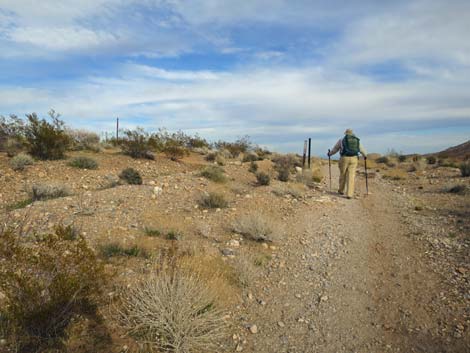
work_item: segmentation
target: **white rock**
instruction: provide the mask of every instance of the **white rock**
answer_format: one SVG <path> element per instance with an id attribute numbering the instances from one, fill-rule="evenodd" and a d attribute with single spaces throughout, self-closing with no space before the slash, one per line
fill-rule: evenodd
<path id="1" fill-rule="evenodd" d="M 252 334 L 254 334 L 258 333 L 258 330 L 257 325 L 251 325 L 249 328 L 249 329 Z"/>

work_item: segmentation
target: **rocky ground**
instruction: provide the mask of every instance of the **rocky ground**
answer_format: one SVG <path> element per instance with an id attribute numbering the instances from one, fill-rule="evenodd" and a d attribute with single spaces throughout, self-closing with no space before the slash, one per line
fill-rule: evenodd
<path id="1" fill-rule="evenodd" d="M 356 199 L 348 200 L 329 190 L 326 181 L 311 189 L 294 182 L 285 183 L 275 180 L 268 186 L 257 186 L 255 176 L 247 171 L 249 164 L 231 160 L 224 168 L 230 180 L 224 184 L 216 184 L 199 176 L 200 169 L 208 163 L 200 155 L 192 155 L 178 163 L 159 156 L 156 161 L 139 161 L 110 152 L 90 155 L 100 163 L 99 170 L 78 170 L 66 165 L 66 161 L 40 162 L 22 172 L 14 172 L 8 166 L 6 156 L 0 156 L 0 206 L 4 209 L 3 220 L 21 226 L 25 233 L 51 228 L 58 223 L 74 224 L 96 249 L 110 242 L 141 246 L 154 253 L 170 245 L 168 240 L 144 235 L 146 227 L 178 231 L 178 247 L 218 258 L 237 272 L 242 284 L 233 289 L 235 295 L 226 303 L 231 323 L 231 332 L 222 348 L 232 351 L 255 352 L 468 352 L 470 348 L 469 195 L 448 194 L 448 187 L 457 184 L 469 185 L 469 180 L 460 178 L 457 169 L 429 167 L 423 171 L 410 173 L 405 180 L 394 181 L 383 179 L 379 171 L 370 182 L 370 194 L 365 196 L 363 176 L 359 175 Z M 278 238 L 272 243 L 252 242 L 233 232 L 231 226 L 236 219 L 249 213 L 259 213 L 271 219 Z M 39 201 L 20 209 L 12 207 L 27 198 L 29 187 L 39 182 L 66 184 L 70 189 L 72 196 L 46 201 Z M 107 264 L 114 274 L 114 282 L 127 283 L 155 260 L 151 259 L 110 259 Z M 128 165 L 138 169 L 143 175 L 144 185 L 104 188 Z M 208 190 L 223 193 L 229 202 L 228 209 L 203 210 L 198 205 L 197 199 Z M 128 342 L 111 328 L 115 342 L 102 351 L 125 352 Z M 275 175 L 270 161 L 261 161 L 260 169 Z M 333 192 L 337 184 L 337 167 L 333 166 Z M 111 285 L 108 291 L 111 297 L 114 289 Z"/>

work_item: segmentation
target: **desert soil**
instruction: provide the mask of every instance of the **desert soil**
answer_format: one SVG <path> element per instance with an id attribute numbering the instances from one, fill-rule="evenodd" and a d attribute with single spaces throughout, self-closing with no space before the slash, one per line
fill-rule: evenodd
<path id="1" fill-rule="evenodd" d="M 356 199 L 348 200 L 334 192 L 337 187 L 337 166 L 333 166 L 333 192 L 329 191 L 328 179 L 313 188 L 304 190 L 298 198 L 285 193 L 286 184 L 275 180 L 267 187 L 256 186 L 254 176 L 248 172 L 248 163 L 230 162 L 225 168 L 230 181 L 220 186 L 198 176 L 200 168 L 208 163 L 200 156 L 194 155 L 181 162 L 172 162 L 159 157 L 156 162 L 136 161 L 126 157 L 107 153 L 94 156 L 101 164 L 98 171 L 75 170 L 62 162 L 41 162 L 22 173 L 9 171 L 6 157 L 1 156 L 0 201 L 3 207 L 26 198 L 28 187 L 37 182 L 58 182 L 69 185 L 73 196 L 35 203 L 23 209 L 9 211 L 3 216 L 7 222 L 20 224 L 25 231 L 51 228 L 58 222 L 77 225 L 94 247 L 116 240 L 125 244 L 136 244 L 155 251 L 167 245 L 168 240 L 145 237 L 144 227 L 175 228 L 183 235 L 179 246 L 197 249 L 233 265 L 241 275 L 249 277 L 230 307 L 231 333 L 221 348 L 231 351 L 262 352 L 470 352 L 470 327 L 469 195 L 449 195 L 443 191 L 449 183 L 470 183 L 458 177 L 458 171 L 450 168 L 411 174 L 405 182 L 384 180 L 378 172 L 369 181 L 370 194 L 366 196 L 363 175 L 358 173 Z M 241 215 L 259 211 L 272 218 L 280 237 L 272 243 L 264 244 L 246 240 L 231 231 L 230 224 Z M 115 268 L 116 281 L 126 282 L 151 264 L 149 259 L 111 259 L 109 265 Z M 102 189 L 109 178 L 128 166 L 133 166 L 143 173 L 144 185 Z M 231 203 L 227 209 L 206 211 L 197 207 L 197 197 L 209 190 L 216 190 L 224 194 Z M 119 352 L 126 341 L 117 339 L 108 351 Z M 259 168 L 274 174 L 270 161 L 262 161 Z M 257 266 L 237 266 L 241 259 L 255 260 Z M 328 175 L 327 166 L 323 163 L 324 174 Z M 161 187 L 162 191 L 155 192 L 155 187 Z"/>

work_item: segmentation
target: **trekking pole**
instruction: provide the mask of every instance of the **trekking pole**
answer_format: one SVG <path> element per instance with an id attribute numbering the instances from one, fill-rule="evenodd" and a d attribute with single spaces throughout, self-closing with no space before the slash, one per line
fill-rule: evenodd
<path id="1" fill-rule="evenodd" d="M 329 179 L 330 193 L 332 190 L 332 185 L 331 168 L 331 163 L 330 148 L 328 151 L 329 168 Z"/>
<path id="2" fill-rule="evenodd" d="M 367 164 L 367 158 L 368 157 L 364 156 L 365 173 L 366 181 L 366 195 L 368 195 L 369 194 L 368 189 L 368 181 Z"/>

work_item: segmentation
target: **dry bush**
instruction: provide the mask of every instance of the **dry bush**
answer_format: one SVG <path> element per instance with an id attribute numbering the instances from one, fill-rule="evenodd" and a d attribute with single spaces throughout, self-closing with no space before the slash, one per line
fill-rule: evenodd
<path id="1" fill-rule="evenodd" d="M 210 162 L 214 162 L 215 161 L 218 154 L 217 152 L 213 151 L 209 152 L 208 152 L 205 157 L 205 160 Z"/>
<path id="2" fill-rule="evenodd" d="M 152 145 L 152 141 L 150 135 L 141 128 L 137 128 L 134 130 L 127 130 L 124 132 L 126 137 L 119 141 L 123 152 L 123 153 L 134 158 L 140 158 L 153 160 L 156 157 L 151 153 Z"/>
<path id="3" fill-rule="evenodd" d="M 173 161 L 176 161 L 181 159 L 185 156 L 189 154 L 188 150 L 184 147 L 175 143 L 167 143 L 163 149 L 163 151 L 167 157 Z"/>
<path id="4" fill-rule="evenodd" d="M 294 154 L 288 154 L 284 155 L 277 155 L 273 156 L 272 160 L 275 165 L 275 169 L 278 170 L 284 170 L 286 169 L 290 171 L 294 168 L 297 167 L 302 167 L 302 161 L 300 157 Z"/>
<path id="5" fill-rule="evenodd" d="M 469 177 L 470 175 L 470 162 L 462 162 L 459 167 L 461 174 L 462 177 Z"/>
<path id="6" fill-rule="evenodd" d="M 25 146 L 24 142 L 17 138 L 8 138 L 5 142 L 3 148 L 7 154 L 8 157 L 14 157 L 19 154 L 23 150 L 24 150 Z"/>
<path id="7" fill-rule="evenodd" d="M 297 199 L 301 199 L 307 190 L 305 184 L 301 183 L 292 183 L 294 184 L 288 183 L 290 184 L 279 186 L 280 187 L 275 187 L 272 192 L 277 196 L 281 197 L 284 196 L 289 195 Z"/>
<path id="8" fill-rule="evenodd" d="M 217 154 L 216 159 L 215 157 L 215 162 L 220 166 L 224 166 L 226 164 L 226 160 L 225 159 L 221 154 Z"/>
<path id="9" fill-rule="evenodd" d="M 315 183 L 320 183 L 323 179 L 323 175 L 321 171 L 320 167 L 313 166 L 312 169 L 305 169 L 301 172 L 303 173 L 298 173 L 296 176 L 296 181 L 300 183 L 302 183 L 309 187 L 311 187 L 315 186 Z"/>
<path id="10" fill-rule="evenodd" d="M 136 170 L 132 168 L 126 168 L 120 173 L 119 178 L 123 180 L 127 183 L 131 185 L 141 185 L 143 182 L 142 178 L 139 172 Z"/>
<path id="11" fill-rule="evenodd" d="M 56 198 L 65 197 L 70 195 L 70 191 L 67 187 L 63 185 L 53 184 L 37 184 L 32 186 L 30 198 L 34 201 L 43 200 L 47 200 Z"/>
<path id="12" fill-rule="evenodd" d="M 434 156 L 431 156 L 427 157 L 427 162 L 428 164 L 433 165 L 437 163 L 437 158 Z"/>
<path id="13" fill-rule="evenodd" d="M 85 150 L 89 150 L 95 152 L 100 152 L 100 145 L 99 147 L 100 139 L 96 133 L 81 129 L 66 129 L 66 134 L 70 137 L 71 143 L 71 149 L 76 151 Z"/>
<path id="14" fill-rule="evenodd" d="M 222 183 L 227 181 L 227 179 L 225 175 L 224 174 L 224 169 L 218 166 L 210 165 L 212 166 L 208 166 L 201 171 L 200 175 L 210 180 L 218 183 Z"/>
<path id="15" fill-rule="evenodd" d="M 426 169 L 426 162 L 424 159 L 420 159 L 416 161 L 411 165 L 409 166 L 408 171 L 409 172 L 417 172 L 422 171 Z"/>
<path id="16" fill-rule="evenodd" d="M 270 184 L 271 179 L 269 175 L 267 173 L 263 172 L 260 172 L 256 174 L 257 181 L 259 185 L 261 185 L 266 186 Z"/>
<path id="17" fill-rule="evenodd" d="M 271 242 L 276 240 L 280 236 L 275 229 L 277 228 L 273 219 L 273 218 L 267 216 L 260 213 L 253 213 L 251 214 L 246 214 L 239 217 L 232 225 L 232 231 L 238 234 L 242 235 L 247 239 L 257 241 L 264 241 Z"/>
<path id="18" fill-rule="evenodd" d="M 76 157 L 70 160 L 68 163 L 69 166 L 80 169 L 88 169 L 93 170 L 98 169 L 98 163 L 93 159 L 88 157 L 80 156 L 81 157 Z"/>
<path id="19" fill-rule="evenodd" d="M 214 192 L 210 192 L 202 195 L 198 201 L 199 205 L 204 208 L 208 209 L 213 208 L 224 208 L 228 207 L 228 202 L 223 194 L 218 193 Z"/>
<path id="20" fill-rule="evenodd" d="M 400 169 L 392 169 L 384 173 L 383 178 L 393 180 L 403 180 L 407 178 L 408 176 L 406 172 L 404 170 Z"/>
<path id="21" fill-rule="evenodd" d="M 279 170 L 278 171 L 278 180 L 285 182 L 289 181 L 290 172 L 289 169 L 281 169 Z"/>
<path id="22" fill-rule="evenodd" d="M 229 151 L 230 155 L 236 158 L 242 153 L 246 153 L 252 146 L 252 142 L 251 142 L 249 137 L 247 136 L 243 136 L 245 137 L 240 138 L 234 142 L 231 142 L 219 141 L 214 144 L 217 149 L 221 151 L 225 150 Z M 227 157 L 225 158 L 229 158 L 231 157 Z"/>
<path id="23" fill-rule="evenodd" d="M 450 193 L 452 193 L 462 195 L 469 195 L 470 193 L 470 186 L 461 184 L 457 185 L 455 185 L 447 189 L 449 190 L 446 190 Z"/>
<path id="24" fill-rule="evenodd" d="M 386 156 L 381 156 L 383 157 L 376 158 L 375 161 L 377 163 L 386 164 L 390 163 L 390 159 Z"/>
<path id="25" fill-rule="evenodd" d="M 248 170 L 251 173 L 256 173 L 258 170 L 258 164 L 254 161 L 250 163 L 250 166 Z"/>
<path id="26" fill-rule="evenodd" d="M 34 164 L 34 159 L 30 156 L 27 154 L 21 153 L 13 157 L 10 161 L 10 165 L 13 170 L 18 171 L 22 171 L 24 170 L 26 166 L 29 166 Z"/>
<path id="27" fill-rule="evenodd" d="M 180 353 L 213 352 L 219 352 L 219 344 L 226 336 L 226 324 L 223 311 L 218 308 L 216 298 L 214 294 L 200 276 L 183 271 L 171 271 L 153 275 L 144 279 L 125 290 L 121 297 L 121 302 L 118 316 L 120 324 L 125 328 L 128 334 L 143 344 L 148 351 L 160 351 Z"/>
<path id="28" fill-rule="evenodd" d="M 259 156 L 254 152 L 249 152 L 245 153 L 242 160 L 245 164 L 245 162 L 250 162 L 257 161 L 259 160 Z"/>
<path id="29" fill-rule="evenodd" d="M 54 233 L 36 237 L 26 242 L 24 237 L 8 229 L 0 231 L 0 289 L 5 298 L 5 304 L 1 308 L 0 317 L 7 322 L 5 331 L 8 344 L 14 345 L 11 351 L 26 352 L 41 352 L 55 349 L 62 351 L 64 339 L 69 326 L 76 318 L 83 317 L 93 320 L 97 319 L 96 302 L 101 292 L 101 286 L 105 279 L 103 269 L 97 260 L 92 249 L 88 247 L 87 242 L 70 227 L 58 226 Z"/>

